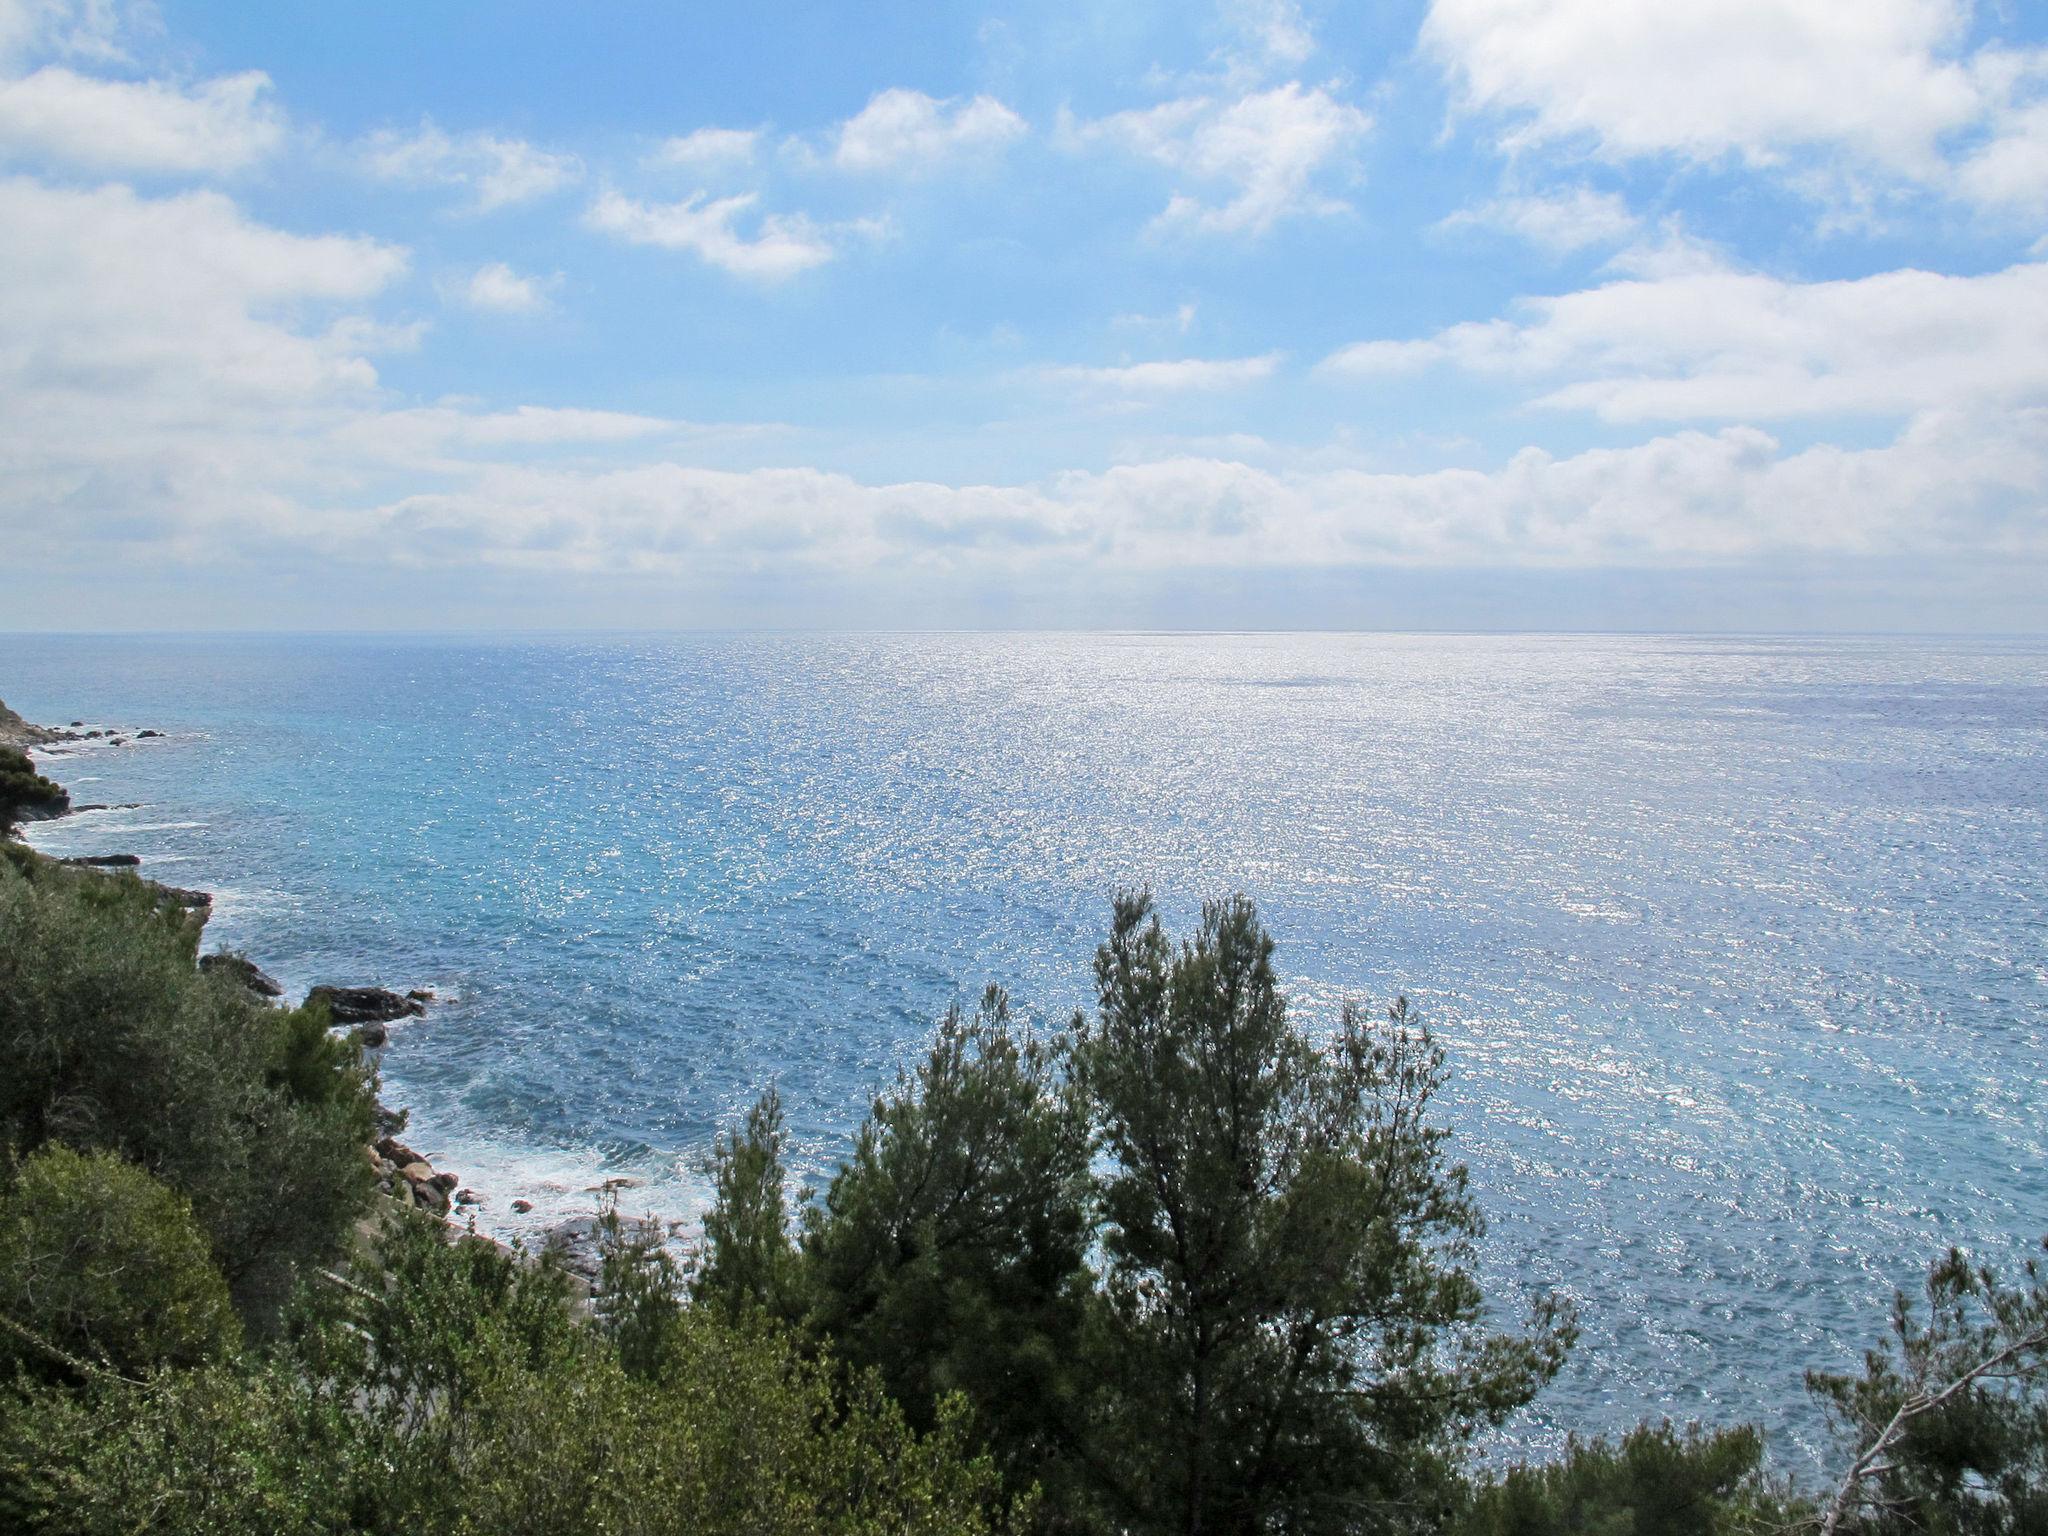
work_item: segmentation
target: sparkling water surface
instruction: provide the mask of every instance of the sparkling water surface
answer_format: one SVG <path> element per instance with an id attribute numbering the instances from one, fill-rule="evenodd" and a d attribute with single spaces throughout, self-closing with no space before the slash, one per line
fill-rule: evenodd
<path id="1" fill-rule="evenodd" d="M 243 948 L 296 992 L 318 981 L 433 986 L 445 999 L 384 1053 L 385 1098 L 411 1108 L 410 1140 L 483 1194 L 482 1224 L 512 1235 L 587 1209 L 602 1178 L 638 1178 L 628 1204 L 685 1217 L 702 1206 L 704 1150 L 771 1079 L 780 1084 L 809 1179 L 828 1171 L 877 1086 L 915 1056 L 935 1014 L 993 979 L 1048 1022 L 1090 1002 L 1090 964 L 1116 887 L 1149 884 L 1179 926 L 1205 895 L 1248 891 L 1274 930 L 1298 1017 L 1321 1030 L 1344 998 L 1417 1000 L 1451 1053 L 1446 1114 L 1491 1220 L 1483 1270 L 1504 1317 L 1542 1285 L 1580 1299 L 1585 1335 L 1564 1375 L 1509 1436 L 1526 1447 L 1642 1418 L 1762 1419 L 1794 1465 L 1823 1441 L 1797 1383 L 1804 1367 L 1845 1367 L 1882 1330 L 1889 1293 L 1952 1241 L 2010 1260 L 2048 1229 L 2048 906 L 2048 645 L 2028 641 L 1328 635 L 906 635 L 588 639 L 0 637 L 0 696 L 32 719 L 159 727 L 167 739 L 49 758 L 77 802 L 142 802 L 36 828 L 51 853 L 137 852 L 157 878 L 216 892 L 209 942 Z"/>

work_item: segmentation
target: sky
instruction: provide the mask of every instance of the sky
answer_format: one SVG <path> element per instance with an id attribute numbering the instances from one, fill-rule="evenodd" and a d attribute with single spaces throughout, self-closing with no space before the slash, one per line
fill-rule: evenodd
<path id="1" fill-rule="evenodd" d="M 878 4 L 241 3 L 0 0 L 0 629 L 955 628 L 2048 630 L 2048 6 L 2037 0 L 1265 0 Z"/>

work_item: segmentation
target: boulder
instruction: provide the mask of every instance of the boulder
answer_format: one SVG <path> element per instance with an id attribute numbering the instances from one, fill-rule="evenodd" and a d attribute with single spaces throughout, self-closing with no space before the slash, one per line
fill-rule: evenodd
<path id="1" fill-rule="evenodd" d="M 161 737 L 163 733 L 154 729 L 145 729 L 137 733 L 137 739 L 157 738 Z"/>
<path id="2" fill-rule="evenodd" d="M 272 999 L 283 996 L 283 988 L 278 982 L 245 957 L 229 951 L 220 951 L 200 957 L 198 964 L 201 970 L 210 974 L 223 974 L 257 996 Z"/>
<path id="3" fill-rule="evenodd" d="M 402 1018 L 422 1015 L 425 1011 L 424 1003 L 381 987 L 347 987 L 322 985 L 313 987 L 307 994 L 306 1002 L 325 1001 L 334 1024 L 343 1025 L 383 1023 Z"/>
<path id="4" fill-rule="evenodd" d="M 512 1211 L 517 1214 L 527 1214 L 533 1210 L 532 1202 L 523 1198 L 512 1200 L 511 1205 Z"/>
<path id="5" fill-rule="evenodd" d="M 359 1025 L 354 1031 L 354 1038 L 362 1048 L 371 1050 L 380 1049 L 387 1045 L 389 1040 L 389 1032 L 383 1023 Z"/>
<path id="6" fill-rule="evenodd" d="M 129 853 L 66 857 L 60 861 L 67 865 L 95 868 L 130 868 L 140 866 L 141 860 L 139 856 Z"/>

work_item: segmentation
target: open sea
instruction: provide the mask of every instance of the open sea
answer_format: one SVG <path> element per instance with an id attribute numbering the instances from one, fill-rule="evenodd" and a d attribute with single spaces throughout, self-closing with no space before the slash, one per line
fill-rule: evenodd
<path id="1" fill-rule="evenodd" d="M 994 980 L 1046 1022 L 1092 1003 L 1090 966 L 1116 887 L 1149 885 L 1182 927 L 1206 894 L 1251 893 L 1274 932 L 1297 1017 L 1323 1030 L 1343 1000 L 1416 999 L 1450 1052 L 1446 1115 L 1491 1221 L 1482 1268 L 1505 1318 L 1539 1285 L 1578 1297 L 1586 1330 L 1571 1365 L 1508 1439 L 1531 1449 L 1653 1415 L 1768 1424 L 1782 1465 L 1801 1466 L 1825 1437 L 1798 1384 L 1804 1367 L 1848 1367 L 1882 1331 L 1890 1292 L 1951 1242 L 2010 1261 L 2048 1230 L 2048 642 L 1979 640 L 1383 635 L 953 635 L 582 638 L 0 636 L 0 697 L 34 721 L 160 728 L 165 739 L 45 758 L 77 802 L 140 803 L 32 829 L 49 853 L 138 852 L 155 878 L 217 893 L 208 945 L 242 948 L 296 993 L 315 982 L 432 986 L 444 999 L 384 1052 L 385 1099 L 411 1109 L 409 1140 L 485 1196 L 481 1224 L 512 1236 L 591 1209 L 599 1180 L 632 1177 L 627 1206 L 685 1218 L 702 1207 L 705 1150 L 772 1079 L 785 1095 L 805 1177 L 828 1172 L 877 1087 L 918 1054 L 935 1014 Z"/>

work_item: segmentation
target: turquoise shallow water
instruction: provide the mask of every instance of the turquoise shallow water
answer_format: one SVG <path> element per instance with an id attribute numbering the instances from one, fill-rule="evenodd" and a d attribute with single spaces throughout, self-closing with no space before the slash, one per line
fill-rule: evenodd
<path id="1" fill-rule="evenodd" d="M 1322 1027 L 1343 997 L 1418 999 L 1452 1053 L 1450 1117 L 1492 1220 L 1484 1268 L 1505 1309 L 1532 1283 L 1579 1296 L 1587 1334 L 1564 1378 L 1514 1435 L 1531 1444 L 1660 1412 L 1719 1421 L 1761 1414 L 1796 1458 L 1819 1434 L 1796 1386 L 1803 1367 L 1844 1364 L 1881 1328 L 1888 1292 L 1949 1241 L 2011 1256 L 2048 1228 L 2048 644 L 1976 641 L 1399 636 L 908 636 L 509 640 L 0 637 L 0 696 L 31 718 L 158 726 L 167 740 L 53 760 L 78 801 L 143 802 L 38 829 L 50 852 L 137 851 L 160 878 L 218 892 L 210 939 L 245 948 L 295 990 L 319 981 L 431 984 L 448 998 L 386 1053 L 387 1098 L 411 1106 L 416 1143 L 486 1194 L 485 1224 L 516 1233 L 510 1199 L 534 1199 L 533 1225 L 586 1208 L 601 1177 L 640 1178 L 631 1200 L 676 1216 L 697 1207 L 703 1150 L 773 1077 L 789 1103 L 806 1174 L 829 1168 L 876 1085 L 916 1052 L 935 1012 L 993 979 L 1051 1020 L 1088 1001 L 1089 964 L 1115 886 L 1149 883 L 1181 922 L 1202 895 L 1245 889 L 1263 906 L 1302 1018 Z"/>

